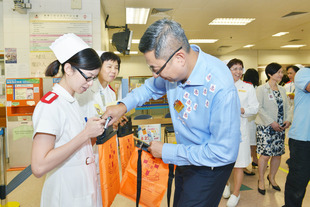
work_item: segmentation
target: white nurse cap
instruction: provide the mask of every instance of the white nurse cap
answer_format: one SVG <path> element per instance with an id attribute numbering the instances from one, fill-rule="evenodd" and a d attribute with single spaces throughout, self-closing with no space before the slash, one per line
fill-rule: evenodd
<path id="1" fill-rule="evenodd" d="M 72 33 L 67 33 L 69 34 L 65 34 L 56 39 L 50 46 L 50 48 L 54 53 L 59 62 L 62 64 L 65 62 L 77 53 L 87 48 L 90 48 L 81 38 L 76 35 Z"/>

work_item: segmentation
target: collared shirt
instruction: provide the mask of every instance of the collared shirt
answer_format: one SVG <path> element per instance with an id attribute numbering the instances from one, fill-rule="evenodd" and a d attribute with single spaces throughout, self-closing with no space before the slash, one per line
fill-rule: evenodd
<path id="1" fill-rule="evenodd" d="M 226 165 L 232 163 L 236 160 L 241 139 L 240 128 L 240 104 L 237 91 L 231 74 L 228 68 L 223 62 L 216 58 L 203 52 L 198 46 L 192 45 L 192 50 L 200 52 L 195 66 L 191 74 L 185 83 L 177 82 L 169 82 L 159 77 L 146 80 L 145 84 L 134 90 L 121 101 L 126 105 L 128 111 L 137 106 L 140 106 L 151 98 L 156 99 L 167 93 L 171 118 L 173 122 L 177 144 L 171 144 L 165 143 L 162 150 L 162 158 L 165 163 L 172 163 L 178 165 L 190 165 L 216 167 Z M 179 112 L 173 107 L 176 100 L 180 100 L 185 107 Z"/>
<path id="2" fill-rule="evenodd" d="M 84 118 L 80 114 L 80 109 L 77 100 L 68 93 L 63 87 L 56 83 L 53 88 L 53 92 L 60 96 L 52 102 L 48 104 L 41 101 L 38 103 L 34 111 L 33 117 L 34 131 L 34 135 L 37 133 L 44 133 L 56 135 L 55 148 L 60 146 L 66 143 L 83 130 L 85 126 L 85 122 Z M 73 129 L 71 130 L 65 130 L 67 129 Z"/>
<path id="3" fill-rule="evenodd" d="M 294 110 L 294 115 L 292 125 L 289 131 L 289 138 L 291 138 L 302 141 L 310 141 L 310 112 L 309 108 L 310 102 L 310 94 L 306 89 L 307 86 L 310 82 L 310 68 L 302 68 L 296 73 L 295 78 L 295 87 Z"/>
<path id="4" fill-rule="evenodd" d="M 110 85 L 107 85 L 106 89 L 105 87 L 104 89 L 100 83 L 100 94 L 104 96 L 104 104 L 105 106 L 114 105 L 116 104 L 116 95 L 114 91 L 112 89 Z"/>

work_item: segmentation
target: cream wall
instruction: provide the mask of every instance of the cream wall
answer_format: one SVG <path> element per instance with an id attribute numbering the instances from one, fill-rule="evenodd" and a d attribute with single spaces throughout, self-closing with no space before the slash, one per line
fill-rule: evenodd
<path id="1" fill-rule="evenodd" d="M 218 57 L 222 60 L 228 60 L 233 58 L 237 58 L 242 60 L 246 69 L 253 68 L 257 69 L 260 65 L 259 71 L 258 69 L 261 83 L 264 83 L 267 78 L 264 71 L 265 66 L 272 62 L 276 62 L 280 64 L 295 64 L 310 65 L 310 50 L 298 50 L 294 49 L 290 50 L 256 50 L 248 49 L 246 50 L 240 50 Z"/>
<path id="2" fill-rule="evenodd" d="M 4 1 L 0 0 L 0 54 L 3 53 L 4 48 L 3 43 L 3 14 L 2 16 L 3 10 L 3 2 Z"/>
<path id="3" fill-rule="evenodd" d="M 125 78 L 128 78 L 128 76 L 152 76 L 152 74 L 149 69 L 146 63 L 144 56 L 124 56 L 120 55 L 121 59 L 121 67 L 120 72 L 118 76 Z"/>
<path id="4" fill-rule="evenodd" d="M 28 10 L 27 14 L 21 14 L 17 12 L 12 10 L 14 6 L 13 0 L 3 0 L 3 9 L 1 9 L 1 16 L 3 13 L 3 32 L 0 33 L 4 35 L 4 48 L 17 48 L 17 67 L 21 67 L 22 69 L 26 71 L 24 75 L 26 77 L 19 77 L 22 78 L 29 77 L 30 72 L 30 68 L 29 66 L 30 62 L 29 57 L 30 46 L 29 41 L 29 13 L 32 12 L 59 13 L 88 13 L 92 15 L 93 44 L 94 49 L 101 50 L 102 43 L 101 36 L 101 12 L 100 14 L 101 5 L 99 0 L 82 0 L 82 9 L 79 10 L 75 9 L 71 9 L 71 0 L 31 0 L 32 8 Z"/>
<path id="5" fill-rule="evenodd" d="M 308 50 L 299 50 L 293 49 L 295 50 L 238 50 L 233 52 L 226 55 L 219 56 L 220 59 L 223 60 L 235 58 L 241 59 L 244 63 L 245 68 L 252 68 L 250 67 L 256 68 L 262 65 L 266 65 L 272 62 L 277 62 L 280 64 L 309 64 L 310 62 L 310 51 Z"/>

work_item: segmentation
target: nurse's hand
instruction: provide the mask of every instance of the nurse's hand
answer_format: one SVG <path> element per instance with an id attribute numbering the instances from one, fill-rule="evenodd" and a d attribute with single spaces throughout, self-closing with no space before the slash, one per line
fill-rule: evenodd
<path id="1" fill-rule="evenodd" d="M 151 142 L 150 143 L 150 147 L 149 145 L 148 150 L 153 156 L 153 157 L 158 158 L 162 158 L 162 152 L 163 144 L 165 144 L 159 141 L 153 141 Z"/>
<path id="2" fill-rule="evenodd" d="M 84 130 L 87 134 L 88 139 L 89 138 L 93 138 L 96 137 L 100 135 L 104 132 L 104 126 L 105 120 L 95 117 L 88 119 Z"/>
<path id="3" fill-rule="evenodd" d="M 109 122 L 108 126 L 111 126 L 113 123 L 118 121 L 127 111 L 127 109 L 126 105 L 120 102 L 118 105 L 109 106 L 107 107 L 105 113 L 100 117 L 105 120 L 110 116 L 112 117 L 111 121 Z"/>

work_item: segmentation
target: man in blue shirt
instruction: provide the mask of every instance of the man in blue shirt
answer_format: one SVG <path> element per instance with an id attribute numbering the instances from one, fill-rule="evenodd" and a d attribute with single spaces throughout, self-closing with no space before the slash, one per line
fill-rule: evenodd
<path id="1" fill-rule="evenodd" d="M 297 73 L 295 77 L 295 87 L 294 110 L 294 115 L 292 125 L 289 131 L 289 139 L 290 159 L 288 160 L 289 170 L 285 186 L 285 207 L 301 207 L 302 203 L 305 193 L 307 185 L 310 179 L 310 163 L 309 165 L 310 157 L 310 112 L 309 108 L 310 98 L 310 68 L 301 68 Z"/>
<path id="2" fill-rule="evenodd" d="M 218 59 L 201 51 L 199 47 L 194 45 L 190 46 L 183 30 L 177 22 L 171 20 L 163 19 L 152 24 L 146 31 L 140 41 L 139 48 L 144 55 L 147 63 L 153 74 L 152 78 L 146 80 L 145 84 L 131 92 L 116 106 L 108 107 L 102 118 L 112 117 L 112 122 L 118 119 L 123 113 L 143 104 L 151 98 L 157 99 L 167 94 L 170 112 L 174 127 L 177 144 L 171 144 L 153 141 L 148 149 L 154 157 L 162 158 L 165 163 L 171 163 L 177 165 L 176 172 L 174 206 L 184 206 L 207 207 L 218 206 L 225 184 L 229 177 L 238 153 L 239 144 L 241 140 L 240 127 L 240 105 L 238 95 L 232 76 L 226 65 Z"/>

